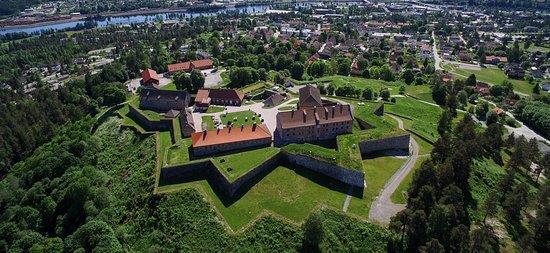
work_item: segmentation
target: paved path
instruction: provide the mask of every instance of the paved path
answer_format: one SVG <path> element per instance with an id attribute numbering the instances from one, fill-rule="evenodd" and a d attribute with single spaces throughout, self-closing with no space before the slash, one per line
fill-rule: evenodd
<path id="1" fill-rule="evenodd" d="M 353 186 L 350 186 L 350 187 L 347 194 L 346 198 L 344 202 L 342 211 L 345 212 L 347 212 L 348 208 L 352 198 L 351 193 L 352 195 L 353 190 Z"/>
<path id="2" fill-rule="evenodd" d="M 419 156 L 419 145 L 412 137 L 411 139 L 410 150 L 411 154 L 406 161 L 401 167 L 386 183 L 380 194 L 372 204 L 369 214 L 369 219 L 374 220 L 385 225 L 389 224 L 391 217 L 406 207 L 402 204 L 396 204 L 391 201 L 391 196 L 396 190 L 400 184 L 411 171 L 416 163 Z M 400 129 L 404 129 L 403 122 L 402 120 L 392 115 L 388 115 L 397 121 Z"/>
<path id="3" fill-rule="evenodd" d="M 202 116 L 213 116 L 216 118 L 220 118 L 221 115 L 226 112 L 230 113 L 250 110 L 256 113 L 261 114 L 261 116 L 271 133 L 273 134 L 276 128 L 276 116 L 278 112 L 278 108 L 288 105 L 298 99 L 290 99 L 277 106 L 270 108 L 263 108 L 264 104 L 263 102 L 239 106 L 225 106 L 226 110 L 222 112 L 212 113 L 206 113 L 194 112 L 193 117 L 194 123 L 196 127 L 196 131 L 199 132 L 201 131 L 202 121 Z"/>

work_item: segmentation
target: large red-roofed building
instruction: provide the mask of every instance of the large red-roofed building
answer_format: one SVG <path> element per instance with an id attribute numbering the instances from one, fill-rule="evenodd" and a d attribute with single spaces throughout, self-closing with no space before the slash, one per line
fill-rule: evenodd
<path id="1" fill-rule="evenodd" d="M 203 70 L 213 68 L 213 61 L 210 59 L 202 59 L 204 60 L 199 60 L 183 62 L 174 64 L 170 64 L 167 66 L 168 72 L 169 74 L 173 74 L 177 72 L 190 72 L 194 69 Z"/>
<path id="2" fill-rule="evenodd" d="M 197 93 L 195 100 L 195 107 L 199 110 L 206 110 L 210 105 L 235 106 L 239 106 L 242 104 L 245 94 L 236 90 L 232 89 L 200 89 Z"/>
<path id="3" fill-rule="evenodd" d="M 271 133 L 265 124 L 261 124 L 259 125 L 255 124 L 251 126 L 230 126 L 223 129 L 209 130 L 211 131 L 196 132 L 191 135 L 193 152 L 194 156 L 200 156 L 254 147 L 267 146 L 271 145 L 272 139 Z"/>

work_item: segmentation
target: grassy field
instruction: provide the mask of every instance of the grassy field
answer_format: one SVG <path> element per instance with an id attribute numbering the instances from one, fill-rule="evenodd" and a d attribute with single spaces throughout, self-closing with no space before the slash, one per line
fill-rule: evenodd
<path id="1" fill-rule="evenodd" d="M 459 68 L 448 64 L 443 66 L 444 68 L 448 70 L 467 77 L 472 74 L 476 75 L 477 80 L 491 84 L 502 84 L 504 80 L 509 80 L 513 85 L 515 91 L 531 95 L 532 93 L 532 86 L 527 81 L 523 80 L 519 80 L 509 79 L 506 75 L 503 70 L 496 68 L 490 67 L 486 68 L 482 68 L 479 70 L 474 70 Z M 457 78 L 466 78 L 460 76 Z"/>
<path id="2" fill-rule="evenodd" d="M 393 202 L 397 204 L 406 204 L 407 200 L 405 194 L 411 183 L 415 172 L 416 171 L 421 167 L 422 162 L 430 158 L 427 156 L 421 156 L 423 157 L 419 157 L 415 165 L 412 170 L 404 179 L 400 184 L 396 190 L 391 196 L 392 203 Z"/>
<path id="3" fill-rule="evenodd" d="M 248 125 L 253 125 L 254 121 L 258 124 L 262 123 L 261 122 L 261 118 L 259 116 L 255 115 L 256 113 L 250 110 L 246 111 L 244 111 L 229 113 L 225 115 L 222 114 L 221 117 L 222 123 L 227 126 L 229 121 L 231 121 L 234 125 L 235 126 Z"/>
<path id="4" fill-rule="evenodd" d="M 261 81 L 239 88 L 238 90 L 246 94 L 252 94 L 257 93 L 264 90 L 264 89 L 272 87 L 274 85 L 271 83 L 266 82 L 262 81 Z"/>
<path id="5" fill-rule="evenodd" d="M 367 217 L 373 200 L 377 197 L 387 181 L 401 166 L 406 161 L 403 159 L 393 157 L 383 156 L 363 160 L 364 173 L 367 186 L 364 190 L 362 199 L 354 197 L 352 199 L 349 206 L 348 212 L 363 217 Z"/>
<path id="6" fill-rule="evenodd" d="M 302 82 L 305 83 L 311 83 L 332 82 L 337 86 L 341 86 L 349 84 L 361 89 L 366 89 L 364 88 L 370 87 L 373 91 L 377 92 L 383 88 L 388 88 L 392 95 L 398 94 L 398 90 L 401 85 L 404 85 L 404 83 L 398 81 L 396 82 L 389 82 L 381 80 L 371 79 L 367 79 L 359 77 L 345 76 L 340 76 L 337 75 L 333 76 L 328 76 L 319 78 L 312 81 Z"/>
<path id="7" fill-rule="evenodd" d="M 190 138 L 186 138 L 179 141 L 174 145 L 166 149 L 166 156 L 165 165 L 169 165 L 170 166 L 174 165 L 183 164 L 189 161 L 190 161 L 189 150 L 190 145 L 191 147 L 191 140 Z"/>
<path id="8" fill-rule="evenodd" d="M 177 90 L 175 83 L 172 82 L 168 84 L 160 88 L 163 90 Z"/>
<path id="9" fill-rule="evenodd" d="M 410 85 L 406 86 L 406 93 L 425 101 L 433 103 L 435 103 L 432 98 L 432 94 L 431 89 L 429 85 Z"/>
<path id="10" fill-rule="evenodd" d="M 404 98 L 398 98 L 395 104 L 386 106 L 386 112 L 390 112 L 406 119 L 412 119 L 409 125 L 404 127 L 413 131 L 417 134 L 434 142 L 440 136 L 437 132 L 437 124 L 442 111 L 442 109 L 436 106 L 424 103 L 412 98 L 406 97 Z"/>
<path id="11" fill-rule="evenodd" d="M 282 167 L 277 168 L 269 174 L 236 202 L 228 203 L 222 202 L 205 180 L 182 184 L 163 187 L 161 191 L 171 191 L 189 187 L 195 187 L 205 194 L 218 211 L 225 219 L 231 228 L 235 230 L 241 228 L 250 222 L 259 215 L 266 212 L 274 213 L 297 223 L 303 221 L 314 208 L 319 205 L 324 205 L 341 210 L 345 198 L 345 194 L 335 190 L 331 190 L 328 186 L 337 184 L 329 180 L 324 180 L 321 185 L 316 177 L 301 171 L 297 172 L 292 168 Z"/>
<path id="12" fill-rule="evenodd" d="M 223 112 L 225 109 L 225 107 L 221 106 L 209 106 L 206 112 L 207 113 L 212 113 Z"/>
<path id="13" fill-rule="evenodd" d="M 273 147 L 267 147 L 265 148 L 257 149 L 233 154 L 214 158 L 211 159 L 214 163 L 227 178 L 231 182 L 235 181 L 235 180 L 249 172 L 252 169 L 278 153 L 280 149 Z"/>
<path id="14" fill-rule="evenodd" d="M 213 120 L 212 116 L 203 116 L 201 117 L 202 119 L 203 125 L 206 125 L 207 129 L 208 130 L 212 130 L 216 129 L 216 127 Z"/>

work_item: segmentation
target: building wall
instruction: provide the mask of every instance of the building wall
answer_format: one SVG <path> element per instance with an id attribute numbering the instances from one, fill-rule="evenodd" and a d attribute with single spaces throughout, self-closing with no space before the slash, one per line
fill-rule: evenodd
<path id="1" fill-rule="evenodd" d="M 267 146 L 271 145 L 272 140 L 270 136 L 267 138 L 260 139 L 249 141 L 245 141 L 230 143 L 226 143 L 217 145 L 198 147 L 193 147 L 193 154 L 196 156 L 202 156 L 210 154 L 220 153 L 235 150 L 248 148 L 252 147 Z"/>
<path id="2" fill-rule="evenodd" d="M 152 120 L 149 119 L 138 110 L 132 106 L 130 104 L 129 107 L 129 117 L 136 122 L 147 131 L 171 131 L 172 129 L 172 119 L 168 119 Z"/>
<path id="3" fill-rule="evenodd" d="M 148 110 L 161 111 L 163 112 L 168 111 L 172 109 L 177 110 L 181 110 L 185 109 L 185 108 L 188 103 L 186 99 L 170 100 L 150 100 L 140 99 L 140 108 Z"/>
<path id="4" fill-rule="evenodd" d="M 335 123 L 323 124 L 311 126 L 307 126 L 284 129 L 278 125 L 278 132 L 282 141 L 286 143 L 311 141 L 332 139 L 337 137 L 339 135 L 347 133 L 351 133 L 353 125 L 353 121 L 348 121 L 346 122 L 339 122 Z"/>

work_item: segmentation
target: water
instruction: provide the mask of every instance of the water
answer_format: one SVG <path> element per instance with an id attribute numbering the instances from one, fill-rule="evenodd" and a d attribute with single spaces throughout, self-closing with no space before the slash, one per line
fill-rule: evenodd
<path id="1" fill-rule="evenodd" d="M 176 12 L 152 14 L 134 15 L 114 17 L 110 17 L 104 19 L 92 20 L 97 22 L 98 27 L 103 27 L 111 25 L 120 25 L 141 23 L 150 22 L 161 19 L 164 20 L 168 20 L 170 14 L 183 14 L 185 18 L 201 16 L 210 16 L 222 13 L 233 12 L 246 13 L 250 14 L 255 13 L 262 13 L 273 8 L 273 5 L 252 5 L 254 6 L 238 7 L 232 7 L 213 11 L 195 12 Z M 59 21 L 58 23 L 46 24 L 37 24 L 36 26 L 30 27 L 0 28 L 0 35 L 11 33 L 20 33 L 22 32 L 30 34 L 35 33 L 39 33 L 45 30 L 60 30 L 70 28 L 74 28 L 79 24 L 84 25 L 85 20 L 79 21 L 71 21 L 67 22 Z M 302 3 L 294 5 L 302 7 L 308 5 L 308 3 Z"/>

